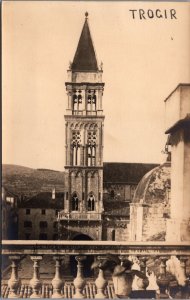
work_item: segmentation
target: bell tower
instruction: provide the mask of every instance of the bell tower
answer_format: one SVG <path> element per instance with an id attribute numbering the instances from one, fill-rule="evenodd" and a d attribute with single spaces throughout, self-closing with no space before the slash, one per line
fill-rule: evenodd
<path id="1" fill-rule="evenodd" d="M 59 219 L 68 235 L 67 239 L 73 239 L 78 234 L 86 235 L 95 240 L 101 240 L 102 236 L 102 228 L 103 196 L 103 125 L 104 119 L 102 105 L 102 99 L 104 84 L 102 81 L 102 65 L 98 68 L 97 60 L 89 28 L 88 19 L 88 13 L 85 13 L 85 20 L 74 58 L 69 67 L 68 74 L 68 81 L 65 83 L 68 100 L 65 118 L 65 162 L 67 192 L 63 211 L 59 213 Z"/>

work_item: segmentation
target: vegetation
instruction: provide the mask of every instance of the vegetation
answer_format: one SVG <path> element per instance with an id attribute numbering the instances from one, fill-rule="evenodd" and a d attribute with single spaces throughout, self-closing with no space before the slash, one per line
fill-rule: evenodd
<path id="1" fill-rule="evenodd" d="M 52 189 L 55 188 L 57 192 L 63 192 L 65 184 L 65 173 L 63 172 L 56 171 L 44 169 L 34 169 L 26 167 L 15 165 L 4 164 L 2 167 L 2 183 L 5 188 L 9 191 L 21 197 L 21 196 L 30 197 L 35 195 L 41 192 L 51 192 Z"/>

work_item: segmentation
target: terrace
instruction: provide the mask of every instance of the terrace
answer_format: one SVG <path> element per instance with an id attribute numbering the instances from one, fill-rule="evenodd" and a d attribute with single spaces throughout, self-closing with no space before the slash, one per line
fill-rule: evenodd
<path id="1" fill-rule="evenodd" d="M 188 277 L 190 272 L 190 248 L 188 242 L 172 243 L 166 245 L 166 242 L 134 242 L 84 241 L 39 241 L 35 240 L 25 241 L 14 241 L 2 240 L 2 250 L 3 260 L 7 265 L 3 272 L 2 285 L 2 298 L 63 298 L 67 299 L 76 298 L 108 298 L 108 299 L 125 297 L 134 298 L 160 298 L 164 299 L 175 298 L 179 298 L 190 299 L 190 285 Z M 100 264 L 93 273 L 90 269 L 91 262 L 99 260 L 101 262 L 110 254 L 120 260 L 120 265 L 124 266 L 125 261 L 129 260 L 134 262 L 131 270 L 129 269 L 125 274 L 125 280 L 124 287 L 120 280 L 123 275 L 114 278 L 111 273 L 103 268 Z M 146 276 L 146 279 L 130 276 L 135 269 L 139 270 Z M 76 266 L 76 274 L 73 272 Z M 125 294 L 120 291 L 125 290 Z M 132 278 L 131 282 L 127 279 Z"/>

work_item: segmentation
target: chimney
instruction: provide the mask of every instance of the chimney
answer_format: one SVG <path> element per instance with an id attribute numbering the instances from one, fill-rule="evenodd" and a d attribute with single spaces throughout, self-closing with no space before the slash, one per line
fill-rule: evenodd
<path id="1" fill-rule="evenodd" d="M 55 200 L 55 188 L 53 188 L 52 191 L 52 200 Z"/>

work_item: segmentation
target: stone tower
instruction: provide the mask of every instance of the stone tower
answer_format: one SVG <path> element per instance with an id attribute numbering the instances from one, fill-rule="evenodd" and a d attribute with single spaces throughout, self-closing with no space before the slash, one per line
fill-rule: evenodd
<path id="1" fill-rule="evenodd" d="M 65 143 L 66 163 L 65 167 L 66 173 L 66 186 L 68 187 L 63 211 L 59 213 L 59 219 L 62 226 L 62 233 L 63 238 L 71 239 L 86 238 L 97 240 L 102 240 L 102 228 L 103 196 L 103 125 L 104 119 L 102 107 L 102 99 L 104 84 L 102 81 L 102 67 L 98 67 L 96 56 L 89 28 L 88 19 L 88 13 L 85 13 L 85 20 L 74 58 L 68 70 L 68 80 L 65 84 L 68 98 L 65 120 Z"/>

